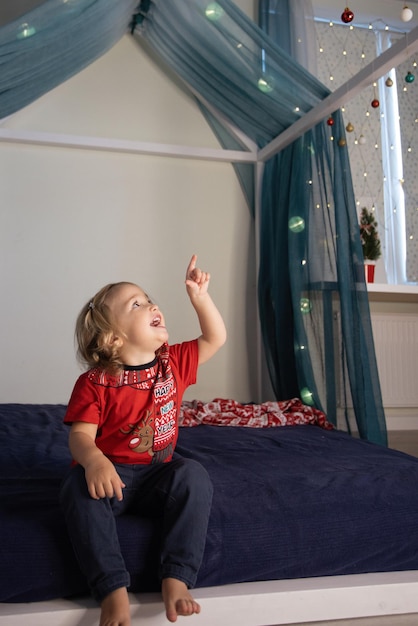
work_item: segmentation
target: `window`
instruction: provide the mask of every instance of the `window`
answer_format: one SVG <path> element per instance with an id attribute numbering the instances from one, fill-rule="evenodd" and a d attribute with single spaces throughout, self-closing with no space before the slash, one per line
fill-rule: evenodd
<path id="1" fill-rule="evenodd" d="M 404 283 L 418 281 L 418 165 L 418 109 L 415 105 L 418 82 L 414 84 L 414 62 L 407 61 L 344 105 L 343 112 L 346 128 L 346 143 L 349 151 L 353 183 L 358 211 L 365 205 L 374 211 L 378 222 L 383 254 L 377 268 L 377 282 Z M 318 77 L 332 92 L 365 67 L 383 50 L 402 35 L 379 32 L 372 27 L 336 24 L 317 20 L 316 25 Z M 342 140 L 335 136 L 334 141 Z"/>

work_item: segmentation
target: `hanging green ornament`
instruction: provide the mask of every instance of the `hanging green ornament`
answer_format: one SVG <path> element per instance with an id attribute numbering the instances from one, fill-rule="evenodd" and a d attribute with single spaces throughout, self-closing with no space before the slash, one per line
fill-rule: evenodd
<path id="1" fill-rule="evenodd" d="M 300 397 L 303 403 L 310 406 L 314 405 L 313 393 L 306 387 L 305 387 L 300 390 Z"/>
<path id="2" fill-rule="evenodd" d="M 27 23 L 24 23 L 20 25 L 18 32 L 15 36 L 19 39 L 26 39 L 36 34 L 36 28 Z"/>
<path id="3" fill-rule="evenodd" d="M 305 315 L 306 314 L 310 313 L 312 309 L 312 302 L 307 298 L 304 297 L 300 299 L 300 312 Z"/>
<path id="4" fill-rule="evenodd" d="M 274 87 L 274 83 L 271 77 L 266 76 L 259 78 L 257 85 L 259 90 L 264 93 L 267 94 L 273 91 Z"/>
<path id="5" fill-rule="evenodd" d="M 205 14 L 207 18 L 208 19 L 212 21 L 216 21 L 222 18 L 224 14 L 224 11 L 222 7 L 216 2 L 210 2 L 212 3 L 208 4 L 205 10 Z"/>
<path id="6" fill-rule="evenodd" d="M 414 73 L 413 75 L 412 72 L 408 71 L 406 76 L 405 77 L 405 81 L 408 83 L 412 83 L 415 79 Z"/>
<path id="7" fill-rule="evenodd" d="M 303 231 L 305 227 L 305 223 L 304 219 L 300 216 L 295 216 L 291 218 L 290 218 L 288 223 L 290 231 L 294 233 L 299 233 Z"/>

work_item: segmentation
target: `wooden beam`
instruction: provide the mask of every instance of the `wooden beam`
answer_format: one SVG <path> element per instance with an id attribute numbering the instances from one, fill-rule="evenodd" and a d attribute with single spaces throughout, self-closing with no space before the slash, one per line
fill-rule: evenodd
<path id="1" fill-rule="evenodd" d="M 166 144 L 97 137 L 91 137 L 42 132 L 17 130 L 0 128 L 0 142 L 27 144 L 103 151 L 155 156 L 161 156 L 212 161 L 217 161 L 233 163 L 255 163 L 257 159 L 257 153 L 244 151 Z"/>
<path id="2" fill-rule="evenodd" d="M 333 92 L 301 118 L 294 123 L 258 152 L 258 161 L 266 161 L 330 115 L 379 78 L 418 51 L 418 26 L 390 48 L 380 55 L 340 87 Z"/>

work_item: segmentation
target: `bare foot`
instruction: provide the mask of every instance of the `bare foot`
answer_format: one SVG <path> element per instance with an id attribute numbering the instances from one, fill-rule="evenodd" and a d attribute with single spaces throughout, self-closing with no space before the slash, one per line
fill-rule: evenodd
<path id="1" fill-rule="evenodd" d="M 178 616 L 188 616 L 196 613 L 200 613 L 200 606 L 193 598 L 189 592 L 185 583 L 175 578 L 165 578 L 162 582 L 162 593 L 165 606 L 167 619 L 171 622 L 175 622 Z"/>
<path id="2" fill-rule="evenodd" d="M 127 589 L 124 587 L 115 590 L 105 597 L 101 604 L 100 626 L 130 626 L 131 623 L 129 599 Z"/>

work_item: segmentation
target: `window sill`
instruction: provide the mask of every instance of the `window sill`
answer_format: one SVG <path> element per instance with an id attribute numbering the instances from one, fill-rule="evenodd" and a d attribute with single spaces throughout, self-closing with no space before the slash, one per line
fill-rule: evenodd
<path id="1" fill-rule="evenodd" d="M 376 302 L 418 302 L 418 285 L 394 285 L 390 284 L 368 283 L 367 288 L 369 295 L 369 300 Z"/>

